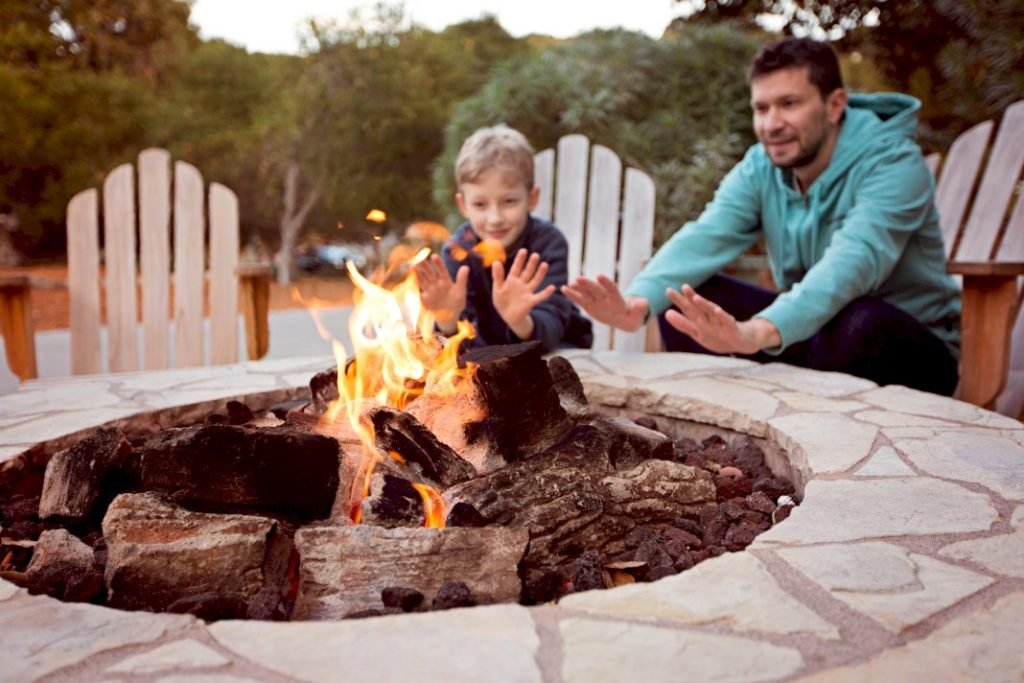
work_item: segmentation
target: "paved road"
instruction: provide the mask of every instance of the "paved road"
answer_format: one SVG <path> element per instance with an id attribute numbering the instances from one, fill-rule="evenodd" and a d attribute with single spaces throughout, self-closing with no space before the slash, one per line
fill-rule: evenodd
<path id="1" fill-rule="evenodd" d="M 266 358 L 270 359 L 303 356 L 322 356 L 332 354 L 331 344 L 320 336 L 310 313 L 304 309 L 289 309 L 270 313 L 269 317 L 270 333 L 270 347 Z M 40 378 L 59 377 L 70 375 L 69 333 L 64 329 L 36 333 L 37 364 Z M 326 329 L 350 350 L 348 323 L 351 306 L 322 309 L 319 314 Z M 0 353 L 0 395 L 14 392 L 18 384 L 18 378 L 7 368 L 2 351 Z M 240 358 L 245 358 L 244 337 L 240 322 Z M 101 341 L 105 352 L 105 329 Z M 0 351 L 4 342 L 0 337 Z"/>

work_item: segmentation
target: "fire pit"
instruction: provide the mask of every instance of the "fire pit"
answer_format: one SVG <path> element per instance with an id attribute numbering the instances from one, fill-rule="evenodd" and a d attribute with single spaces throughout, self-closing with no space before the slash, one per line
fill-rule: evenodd
<path id="1" fill-rule="evenodd" d="M 337 680 L 346 676 L 385 679 L 414 676 L 454 680 L 500 678 L 514 680 L 558 679 L 755 680 L 846 674 L 865 679 L 916 677 L 1014 679 L 1023 673 L 1017 648 L 1024 611 L 1024 429 L 1018 422 L 954 401 L 895 387 L 883 388 L 848 376 L 689 355 L 578 354 L 571 356 L 591 404 L 625 416 L 651 418 L 662 429 L 732 429 L 762 443 L 775 471 L 790 473 L 802 503 L 786 522 L 759 536 L 748 550 L 707 560 L 687 572 L 649 583 L 568 596 L 552 606 L 502 605 L 342 622 L 276 623 L 228 620 L 211 624 L 191 616 L 126 612 L 29 595 L 8 583 L 0 583 L 0 625 L 5 635 L 0 665 L 11 680 L 90 680 L 159 673 L 233 677 L 254 680 Z M 184 424 L 225 409 L 226 399 L 266 405 L 301 396 L 310 375 L 330 362 L 324 359 L 277 361 L 220 368 L 34 382 L 0 401 L 0 456 L 7 471 L 47 457 L 105 423 Z"/>

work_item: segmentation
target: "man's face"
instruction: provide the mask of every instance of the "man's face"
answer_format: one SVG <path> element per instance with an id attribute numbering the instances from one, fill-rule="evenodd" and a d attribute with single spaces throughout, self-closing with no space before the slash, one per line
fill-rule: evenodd
<path id="1" fill-rule="evenodd" d="M 809 69 L 805 67 L 789 67 L 756 77 L 751 83 L 751 101 L 754 130 L 773 164 L 779 168 L 799 169 L 813 163 L 818 157 L 829 136 L 837 130 L 846 101 L 845 91 L 838 89 L 824 97 L 809 79 Z"/>
<path id="2" fill-rule="evenodd" d="M 535 208 L 539 197 L 539 187 L 529 188 L 520 181 L 510 178 L 499 169 L 490 169 L 479 176 L 475 182 L 462 184 L 456 198 L 459 209 L 468 220 L 474 233 L 481 240 L 492 239 L 500 241 L 506 250 L 510 249 L 525 229 L 529 212 Z"/>

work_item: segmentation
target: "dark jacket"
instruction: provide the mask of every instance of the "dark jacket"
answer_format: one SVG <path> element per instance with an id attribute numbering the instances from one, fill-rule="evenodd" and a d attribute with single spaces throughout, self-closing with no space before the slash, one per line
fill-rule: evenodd
<path id="1" fill-rule="evenodd" d="M 568 244 L 561 232 L 550 222 L 529 215 L 524 231 L 506 254 L 505 267 L 508 271 L 517 252 L 523 247 L 530 253 L 536 252 L 550 266 L 538 291 L 553 283 L 557 289 L 553 295 L 533 308 L 530 313 L 534 326 L 533 339 L 539 340 L 545 352 L 555 348 L 568 346 L 590 348 L 593 340 L 591 321 L 581 314 L 578 308 L 561 293 L 560 288 L 567 283 L 568 265 Z M 460 266 L 468 265 L 470 269 L 467 288 L 467 304 L 460 318 L 470 321 L 476 327 L 477 335 L 470 345 L 479 346 L 524 342 L 514 334 L 495 309 L 492 302 L 493 279 L 489 268 L 485 268 L 479 255 L 471 250 L 480 242 L 468 222 L 460 226 L 442 252 L 442 258 L 453 280 Z M 457 261 L 450 248 L 453 243 L 469 254 L 463 261 Z"/>

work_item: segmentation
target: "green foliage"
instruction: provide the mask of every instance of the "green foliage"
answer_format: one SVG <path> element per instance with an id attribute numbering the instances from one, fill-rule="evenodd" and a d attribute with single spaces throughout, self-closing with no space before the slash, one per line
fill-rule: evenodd
<path id="1" fill-rule="evenodd" d="M 674 29 L 696 23 L 716 23 L 725 20 L 741 26 L 754 27 L 772 14 L 784 33 L 809 34 L 834 40 L 840 52 L 858 52 L 877 69 L 883 80 L 872 79 L 870 85 L 877 89 L 897 89 L 923 100 L 921 140 L 926 150 L 945 150 L 956 135 L 979 121 L 998 117 L 1008 104 L 1022 97 L 1024 85 L 1024 0 L 737 0 L 675 0 L 685 17 L 673 21 Z"/>
<path id="2" fill-rule="evenodd" d="M 405 24 L 400 9 L 379 8 L 375 22 L 359 22 L 355 28 L 331 29 L 317 28 L 318 50 L 312 54 L 300 97 L 302 117 L 306 117 L 297 146 L 317 151 L 305 159 L 306 174 L 324 179 L 326 209 L 332 217 L 327 230 L 337 221 L 357 227 L 370 208 L 385 209 L 393 226 L 431 217 L 431 165 L 444 146 L 442 133 L 454 104 L 478 88 L 494 64 L 508 56 L 527 50 L 525 44 L 509 36 L 493 18 L 457 24 L 438 34 Z"/>
<path id="3" fill-rule="evenodd" d="M 695 217 L 712 195 L 719 181 L 753 140 L 750 123 L 749 100 L 743 69 L 759 43 L 752 35 L 726 27 L 692 27 L 660 42 L 638 33 L 619 30 L 589 32 L 576 40 L 503 65 L 479 92 L 459 105 L 446 129 L 444 151 L 434 168 L 435 201 L 448 207 L 447 220 L 451 226 L 460 220 L 451 199 L 455 191 L 451 168 L 463 140 L 478 127 L 503 123 L 523 131 L 537 150 L 553 146 L 563 134 L 581 133 L 617 152 L 628 163 L 651 173 L 658 188 L 656 239 L 659 244 L 687 220 Z"/>

